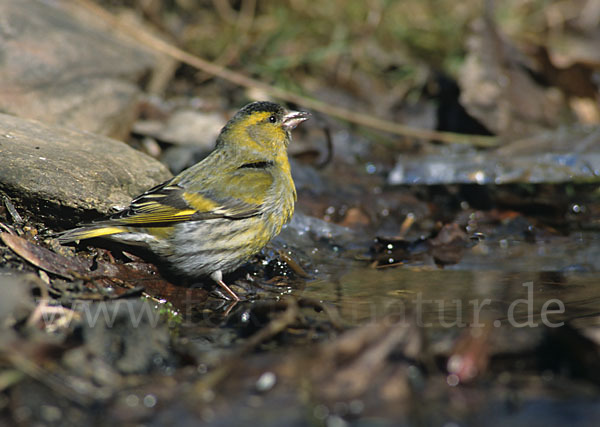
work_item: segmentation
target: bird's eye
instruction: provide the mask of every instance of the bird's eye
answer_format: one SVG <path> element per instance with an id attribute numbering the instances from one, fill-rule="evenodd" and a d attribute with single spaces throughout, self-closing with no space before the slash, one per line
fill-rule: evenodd
<path id="1" fill-rule="evenodd" d="M 270 123 L 275 123 L 277 120 L 275 116 L 273 115 L 271 116 L 270 116 L 268 120 L 269 120 Z"/>

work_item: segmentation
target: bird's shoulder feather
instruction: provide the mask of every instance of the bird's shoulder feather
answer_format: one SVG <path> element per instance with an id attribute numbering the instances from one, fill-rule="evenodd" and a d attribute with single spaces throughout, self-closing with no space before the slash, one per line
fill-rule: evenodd
<path id="1" fill-rule="evenodd" d="M 273 176 L 268 170 L 268 165 L 259 165 L 255 167 L 244 166 L 220 175 L 191 181 L 187 185 L 184 174 L 151 189 L 133 200 L 128 208 L 110 217 L 109 221 L 114 224 L 147 227 L 193 220 L 202 220 L 220 218 L 240 219 L 249 217 L 259 214 L 267 194 L 273 183 Z"/>

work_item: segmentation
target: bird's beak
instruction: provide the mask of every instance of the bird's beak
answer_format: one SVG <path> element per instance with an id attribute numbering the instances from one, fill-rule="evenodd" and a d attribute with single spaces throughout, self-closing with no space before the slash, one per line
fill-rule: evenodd
<path id="1" fill-rule="evenodd" d="M 311 114 L 307 112 L 301 111 L 293 111 L 286 114 L 283 118 L 282 126 L 286 131 L 290 131 L 302 122 L 310 118 Z"/>

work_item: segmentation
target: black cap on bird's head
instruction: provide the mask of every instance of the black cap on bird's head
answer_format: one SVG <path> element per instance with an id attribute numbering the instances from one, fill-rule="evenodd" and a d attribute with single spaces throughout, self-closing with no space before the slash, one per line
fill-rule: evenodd
<path id="1" fill-rule="evenodd" d="M 267 101 L 257 101 L 248 104 L 240 109 L 236 115 L 245 116 L 251 114 L 255 112 L 265 112 L 272 113 L 276 115 L 283 116 L 287 110 L 282 106 L 276 103 Z"/>

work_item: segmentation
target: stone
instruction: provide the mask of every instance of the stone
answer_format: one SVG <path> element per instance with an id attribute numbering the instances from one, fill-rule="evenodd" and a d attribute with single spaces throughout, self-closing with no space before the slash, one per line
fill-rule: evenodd
<path id="1" fill-rule="evenodd" d="M 75 2 L 45 2 L 29 0 L 10 0 L 0 2 L 0 105 L 0 112 L 97 133 L 121 139 L 127 136 L 137 115 L 137 105 L 140 92 L 138 83 L 149 74 L 156 61 L 156 56 L 142 49 L 107 26 L 102 26 L 98 18 Z"/>
<path id="2" fill-rule="evenodd" d="M 8 194 L 17 205 L 35 207 L 41 214 L 46 207 L 67 207 L 79 210 L 93 210 L 105 214 L 115 207 L 124 207 L 137 195 L 169 178 L 171 174 L 160 162 L 118 141 L 86 132 L 52 126 L 7 115 L 0 114 L 0 186 L 0 190 Z"/>

